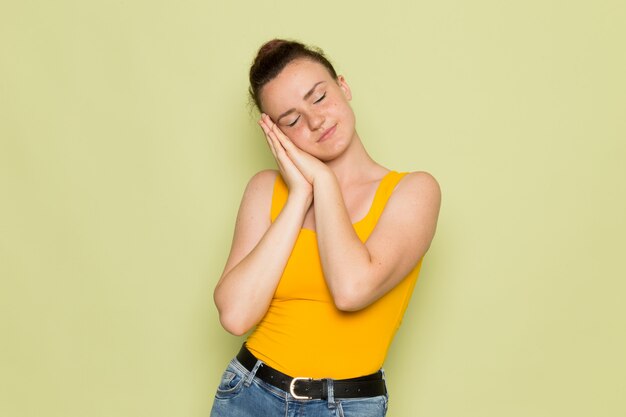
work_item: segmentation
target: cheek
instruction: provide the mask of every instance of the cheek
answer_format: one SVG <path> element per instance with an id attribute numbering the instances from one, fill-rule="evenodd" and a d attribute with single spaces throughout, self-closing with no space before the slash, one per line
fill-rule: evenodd
<path id="1" fill-rule="evenodd" d="M 354 114 L 350 105 L 346 103 L 339 102 L 334 104 L 332 110 L 335 115 L 339 119 L 344 123 L 353 124 L 354 122 Z"/>
<path id="2" fill-rule="evenodd" d="M 293 128 L 286 134 L 292 142 L 295 145 L 302 150 L 305 144 L 306 144 L 308 136 L 310 132 L 301 124 L 297 125 L 299 126 Z"/>
<path id="3" fill-rule="evenodd" d="M 341 98 L 337 98 L 336 100 L 330 101 L 327 104 L 326 110 L 331 112 L 342 118 L 351 117 L 352 113 L 351 108 L 348 102 L 344 100 L 341 100 Z"/>

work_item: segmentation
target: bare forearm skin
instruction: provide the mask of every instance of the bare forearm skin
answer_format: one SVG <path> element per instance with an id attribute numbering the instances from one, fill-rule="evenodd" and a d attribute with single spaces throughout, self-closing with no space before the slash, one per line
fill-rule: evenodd
<path id="1" fill-rule="evenodd" d="M 219 312 L 221 325 L 228 331 L 236 335 L 242 335 L 259 322 L 266 313 L 274 293 L 302 226 L 304 217 L 311 203 L 311 196 L 303 195 L 297 195 L 293 193 L 289 197 L 282 211 L 275 220 L 268 228 L 256 245 L 246 256 L 233 266 L 228 265 L 214 291 L 214 300 Z"/>
<path id="2" fill-rule="evenodd" d="M 372 281 L 369 276 L 373 268 L 372 260 L 368 249 L 356 234 L 345 206 L 340 188 L 336 178 L 331 170 L 315 178 L 314 189 L 314 205 L 318 246 L 324 275 L 330 291 L 338 308 L 344 310 L 351 310 L 358 309 L 364 304 L 370 304 L 367 295 L 372 292 L 369 288 Z"/>
<path id="3" fill-rule="evenodd" d="M 374 230 L 366 242 L 362 242 L 355 231 L 344 203 L 340 187 L 336 178 L 332 172 L 328 171 L 314 178 L 314 205 L 318 245 L 324 276 L 337 308 L 348 311 L 355 311 L 368 306 L 397 285 L 425 254 L 429 247 L 435 232 L 440 203 L 440 189 L 435 179 L 427 173 L 421 172 L 407 174 L 392 195 Z"/>

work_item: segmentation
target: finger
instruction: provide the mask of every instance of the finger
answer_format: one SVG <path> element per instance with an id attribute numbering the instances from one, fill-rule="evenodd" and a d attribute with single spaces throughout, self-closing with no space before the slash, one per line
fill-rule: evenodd
<path id="1" fill-rule="evenodd" d="M 261 114 L 261 118 L 266 124 L 266 125 L 270 126 L 273 124 L 274 124 L 272 119 L 267 114 L 263 113 Z"/>
<path id="2" fill-rule="evenodd" d="M 262 129 L 265 135 L 268 136 L 270 131 L 270 127 L 266 120 L 263 117 L 262 119 L 258 121 L 258 123 Z"/>
<path id="3" fill-rule="evenodd" d="M 278 151 L 282 149 L 282 146 L 275 133 L 271 128 L 265 121 L 261 121 L 260 124 L 263 129 L 266 136 L 266 138 L 274 150 L 274 151 Z"/>
<path id="4" fill-rule="evenodd" d="M 271 119 L 266 114 L 262 114 L 260 119 L 259 122 L 263 127 L 266 133 L 269 131 L 273 123 Z"/>
<path id="5" fill-rule="evenodd" d="M 272 121 L 266 114 L 264 120 L 265 124 L 269 129 L 268 134 L 274 133 L 276 138 L 281 144 L 285 142 L 293 143 L 290 138 L 286 135 L 284 133 L 277 124 Z"/>
<path id="6" fill-rule="evenodd" d="M 284 151 L 284 146 L 283 148 L 282 142 L 287 139 L 281 131 L 276 126 L 270 119 L 266 119 L 265 123 L 265 127 L 267 131 L 266 135 L 272 140 L 274 147 L 277 152 Z M 268 121 L 273 124 L 269 125 L 267 121 Z"/>
<path id="7" fill-rule="evenodd" d="M 276 135 L 277 139 L 281 141 L 281 142 L 285 140 L 290 140 L 282 131 L 278 125 L 272 122 L 269 126 L 270 127 L 270 131 L 274 133 Z"/>
<path id="8" fill-rule="evenodd" d="M 302 155 L 303 151 L 294 144 L 286 135 L 277 133 L 277 132 L 273 130 L 269 133 L 276 138 L 276 140 L 284 150 L 288 156 L 293 157 L 298 157 Z"/>
<path id="9" fill-rule="evenodd" d="M 301 157 L 304 152 L 294 144 L 288 136 L 284 134 L 277 124 L 274 123 L 268 115 L 264 114 L 262 116 L 262 120 L 264 124 L 264 129 L 267 129 L 266 135 L 273 141 L 274 148 L 279 159 L 284 158 L 289 159 L 289 163 L 293 163 Z"/>
<path id="10" fill-rule="evenodd" d="M 283 175 L 291 176 L 294 175 L 301 175 L 301 174 L 276 137 L 275 133 L 270 131 L 267 125 L 263 125 L 264 131 L 267 131 L 266 138 L 268 143 L 272 150 L 274 157 L 279 169 Z"/>
<path id="11" fill-rule="evenodd" d="M 277 155 L 278 154 L 282 151 L 284 153 L 284 149 L 273 131 L 266 125 L 267 132 L 266 135 L 268 141 L 272 146 Z"/>
<path id="12" fill-rule="evenodd" d="M 285 139 L 289 140 L 289 139 L 280 128 L 277 124 L 273 122 L 269 116 L 265 114 L 262 114 L 262 119 L 270 131 L 274 132 L 279 139 Z"/>
<path id="13" fill-rule="evenodd" d="M 288 154 L 290 153 L 292 154 L 298 150 L 299 150 L 293 143 L 288 136 L 285 135 L 282 131 L 277 125 L 272 123 L 269 129 L 268 135 L 278 143 L 283 149 L 288 150 Z"/>
<path id="14" fill-rule="evenodd" d="M 272 120 L 267 115 L 263 113 L 261 116 L 260 124 L 261 124 L 263 128 L 265 133 L 268 134 L 271 129 L 271 127 L 273 124 Z"/>
<path id="15" fill-rule="evenodd" d="M 262 126 L 266 132 L 266 136 L 268 141 L 271 145 L 273 150 L 274 156 L 277 162 L 281 168 L 286 169 L 288 167 L 295 168 L 294 162 L 285 149 L 281 143 L 278 136 L 275 131 L 268 126 L 267 122 L 269 118 L 264 118 Z"/>
<path id="16" fill-rule="evenodd" d="M 267 126 L 263 121 L 264 120 L 260 120 L 258 123 L 264 132 L 266 141 L 274 157 L 277 158 L 276 151 L 273 141 L 269 135 L 269 130 Z"/>

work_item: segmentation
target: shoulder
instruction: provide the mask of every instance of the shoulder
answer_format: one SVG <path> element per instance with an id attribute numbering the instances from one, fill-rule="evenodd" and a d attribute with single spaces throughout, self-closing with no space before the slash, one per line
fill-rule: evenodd
<path id="1" fill-rule="evenodd" d="M 441 190 L 438 182 L 430 173 L 423 171 L 408 172 L 398 183 L 393 193 L 396 194 L 411 198 L 426 198 L 440 200 L 441 196 Z"/>
<path id="2" fill-rule="evenodd" d="M 250 178 L 249 183 L 248 181 L 248 186 L 259 187 L 266 187 L 268 186 L 273 187 L 274 184 L 278 175 L 278 170 L 266 169 L 268 170 L 263 170 L 258 172 Z"/>
<path id="3" fill-rule="evenodd" d="M 385 210 L 388 216 L 395 217 L 406 220 L 429 213 L 428 216 L 437 216 L 440 208 L 441 200 L 441 192 L 439 184 L 435 178 L 427 172 L 421 171 L 407 173 L 397 184 L 390 197 Z"/>
<path id="4" fill-rule="evenodd" d="M 271 196 L 278 174 L 277 170 L 271 170 L 269 169 L 260 171 L 251 177 L 246 187 L 245 195 L 248 196 L 254 195 L 255 196 Z"/>
<path id="5" fill-rule="evenodd" d="M 252 176 L 248 182 L 242 200 L 242 204 L 245 206 L 250 206 L 259 207 L 268 205 L 271 201 L 275 182 L 278 175 L 278 171 L 267 169 L 259 172 Z"/>

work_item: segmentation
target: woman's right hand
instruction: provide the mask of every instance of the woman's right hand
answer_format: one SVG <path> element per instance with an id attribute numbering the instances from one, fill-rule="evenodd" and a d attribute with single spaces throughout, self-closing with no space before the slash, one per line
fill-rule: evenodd
<path id="1" fill-rule="evenodd" d="M 272 138 L 270 134 L 273 124 L 269 116 L 262 114 L 259 124 L 263 130 L 269 147 L 277 163 L 281 175 L 288 187 L 290 194 L 297 196 L 300 195 L 307 200 L 310 205 L 313 197 L 313 186 L 305 177 L 290 158 L 281 144 Z"/>

